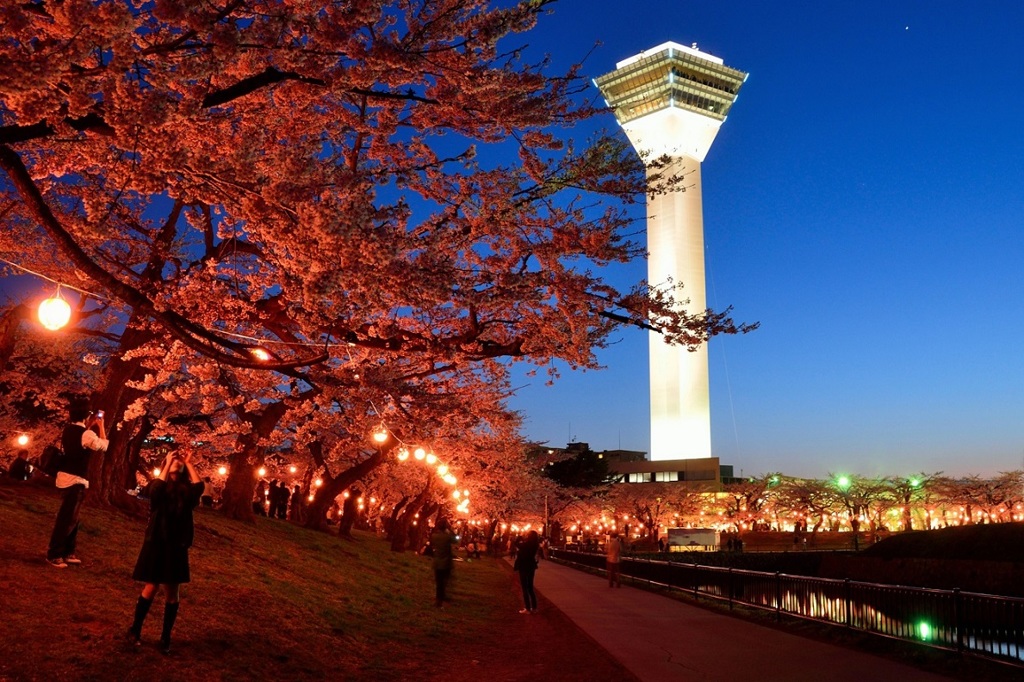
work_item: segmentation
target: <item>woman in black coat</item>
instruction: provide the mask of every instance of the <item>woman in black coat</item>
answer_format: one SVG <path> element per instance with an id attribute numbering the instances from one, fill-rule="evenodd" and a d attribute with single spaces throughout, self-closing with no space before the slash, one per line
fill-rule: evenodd
<path id="1" fill-rule="evenodd" d="M 145 583 L 136 605 L 134 622 L 129 629 L 129 639 L 136 645 L 140 644 L 142 626 L 159 586 L 163 584 L 166 598 L 160 649 L 167 654 L 170 648 L 170 634 L 177 616 L 179 604 L 179 585 L 190 581 L 188 551 L 194 536 L 193 511 L 198 505 L 205 486 L 191 463 L 192 452 L 170 452 L 165 459 L 159 475 L 150 485 L 151 514 L 144 541 L 133 574 L 133 579 Z"/>

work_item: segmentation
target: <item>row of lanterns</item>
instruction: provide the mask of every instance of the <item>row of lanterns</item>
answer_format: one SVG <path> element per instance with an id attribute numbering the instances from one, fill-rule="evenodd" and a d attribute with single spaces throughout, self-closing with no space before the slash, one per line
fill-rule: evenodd
<path id="1" fill-rule="evenodd" d="M 454 487 L 458 481 L 456 476 L 450 472 L 449 467 L 443 463 L 439 463 L 438 457 L 433 452 L 427 452 L 423 447 L 416 447 L 411 453 L 407 447 L 400 447 L 397 453 L 397 459 L 401 462 L 408 461 L 411 457 L 415 460 L 424 462 L 429 466 L 436 466 L 437 473 L 446 484 Z M 452 493 L 453 499 L 460 500 L 456 507 L 457 511 L 468 514 L 469 496 L 469 490 L 460 491 L 456 489 Z M 385 442 L 389 438 L 389 433 L 386 427 L 382 425 L 373 435 L 374 440 L 379 443 Z"/>
<path id="2" fill-rule="evenodd" d="M 43 300 L 38 307 L 38 319 L 45 328 L 56 331 L 64 327 L 70 321 L 71 313 L 70 305 L 60 295 L 60 285 L 54 297 Z M 424 461 L 432 467 L 439 459 L 432 453 L 426 452 L 421 446 L 413 451 L 411 456 L 417 460 Z M 449 470 L 448 466 L 442 463 L 437 466 L 437 473 L 447 485 L 455 486 L 458 480 Z M 453 497 L 461 500 L 457 506 L 458 512 L 468 512 L 469 490 L 461 492 L 455 489 Z M 373 440 L 382 445 L 390 436 L 386 427 L 382 425 L 373 435 Z M 263 349 L 257 348 L 251 351 L 256 359 L 264 361 L 270 359 L 269 353 Z M 398 461 L 407 461 L 410 456 L 409 449 L 402 447 L 398 453 Z M 217 472 L 224 476 L 228 471 L 222 466 Z M 260 476 L 265 475 L 261 469 Z M 155 473 L 159 476 L 158 469 Z"/>

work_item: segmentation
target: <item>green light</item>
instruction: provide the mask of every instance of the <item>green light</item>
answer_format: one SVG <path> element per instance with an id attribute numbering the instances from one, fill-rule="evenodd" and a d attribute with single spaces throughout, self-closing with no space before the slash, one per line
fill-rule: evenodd
<path id="1" fill-rule="evenodd" d="M 910 479 L 909 483 L 911 487 L 916 488 L 920 486 L 921 485 L 921 481 L 917 478 L 913 478 L 911 479 Z"/>
<path id="2" fill-rule="evenodd" d="M 770 483 L 775 484 L 779 483 L 781 477 L 777 476 L 772 476 L 770 479 Z"/>
<path id="3" fill-rule="evenodd" d="M 851 483 L 850 477 L 843 475 L 838 478 L 836 482 L 840 488 L 845 489 L 849 487 Z"/>
<path id="4" fill-rule="evenodd" d="M 930 625 L 926 622 L 921 621 L 918 625 L 918 630 L 921 640 L 926 641 L 931 638 L 931 629 Z"/>

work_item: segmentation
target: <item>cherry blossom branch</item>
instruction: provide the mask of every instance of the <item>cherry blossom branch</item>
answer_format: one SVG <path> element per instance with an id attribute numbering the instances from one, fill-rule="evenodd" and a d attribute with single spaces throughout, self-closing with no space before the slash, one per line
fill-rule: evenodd
<path id="1" fill-rule="evenodd" d="M 96 263 L 77 243 L 54 216 L 17 153 L 5 145 L 0 145 L 0 166 L 5 170 L 30 211 L 77 266 L 121 301 L 158 321 L 179 340 L 188 347 L 206 356 L 228 365 L 255 369 L 276 370 L 292 369 L 327 361 L 328 353 L 287 362 L 269 362 L 257 359 L 249 353 L 250 346 L 226 339 L 188 320 L 176 312 L 162 309 L 139 290 L 119 280 Z"/>

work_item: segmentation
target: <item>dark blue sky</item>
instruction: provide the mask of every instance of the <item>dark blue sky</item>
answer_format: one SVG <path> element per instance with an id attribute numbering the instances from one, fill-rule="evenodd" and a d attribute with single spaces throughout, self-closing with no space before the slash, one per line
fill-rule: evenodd
<path id="1" fill-rule="evenodd" d="M 844 471 L 870 475 L 931 472 L 991 474 L 1024 467 L 1024 42 L 1024 4 L 1000 2 L 752 2 L 635 0 L 623 2 L 565 0 L 526 40 L 561 66 L 585 56 L 595 41 L 602 43 L 585 62 L 589 77 L 611 71 L 617 61 L 669 40 L 692 44 L 751 74 L 703 166 L 708 305 L 719 309 L 733 304 L 737 320 L 762 322 L 755 333 L 711 342 L 712 453 L 749 475 L 769 471 L 808 476 Z M 564 374 L 554 387 L 526 378 L 512 404 L 527 415 L 527 436 L 559 446 L 574 438 L 596 448 L 648 449 L 647 345 L 642 332 L 624 332 L 617 346 L 601 355 L 606 371 Z M 625 274 L 645 277 L 643 262 Z"/>
<path id="2" fill-rule="evenodd" d="M 751 74 L 703 166 L 708 305 L 718 309 L 733 305 L 736 319 L 762 323 L 755 333 L 711 342 L 712 452 L 747 475 L 779 470 L 792 475 L 819 476 L 842 470 L 866 475 L 932 472 L 989 474 L 1024 467 L 1024 65 L 1024 5 L 1015 2 L 873 1 L 740 2 L 728 0 L 562 0 L 536 30 L 520 38 L 536 56 L 546 52 L 561 69 L 589 55 L 584 68 L 591 77 L 613 70 L 616 62 L 670 40 L 702 49 Z M 595 448 L 649 449 L 647 340 L 640 331 L 626 331 L 600 356 L 606 371 L 567 373 L 551 388 L 540 378 L 521 378 L 512 406 L 526 414 L 526 436 L 560 446 L 571 440 L 587 441 Z M 611 276 L 634 281 L 646 277 L 646 263 L 638 262 Z M 610 113 L 603 124 L 617 128 Z"/>

